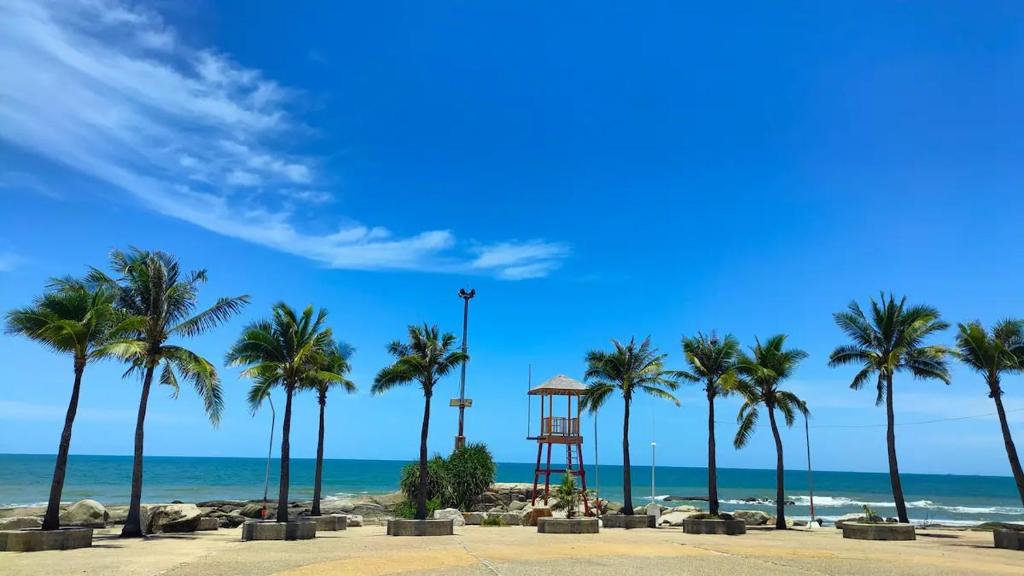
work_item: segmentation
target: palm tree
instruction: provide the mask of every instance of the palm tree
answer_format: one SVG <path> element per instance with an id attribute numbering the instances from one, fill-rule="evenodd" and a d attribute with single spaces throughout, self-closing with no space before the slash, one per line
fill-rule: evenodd
<path id="1" fill-rule="evenodd" d="M 381 394 L 397 386 L 417 382 L 421 386 L 425 401 L 420 441 L 419 462 L 419 487 L 416 504 L 417 508 L 415 518 L 421 520 L 426 519 L 427 513 L 426 505 L 428 485 L 427 448 L 430 414 L 430 404 L 435 384 L 454 369 L 469 359 L 468 354 L 455 348 L 456 338 L 452 333 L 440 334 L 438 327 L 425 324 L 421 326 L 408 326 L 408 342 L 393 341 L 388 347 L 388 351 L 395 359 L 394 363 L 380 370 L 376 376 L 372 390 L 372 394 Z"/>
<path id="2" fill-rule="evenodd" d="M 95 268 L 89 273 L 88 280 L 95 285 L 108 287 L 116 292 L 116 305 L 127 314 L 144 318 L 143 325 L 128 337 L 108 345 L 109 352 L 129 364 L 125 375 L 142 374 L 142 389 L 136 424 L 131 496 L 125 524 L 121 533 L 121 537 L 142 537 L 144 533 L 141 523 L 141 504 L 143 472 L 144 425 L 151 386 L 156 369 L 161 366 L 159 382 L 172 388 L 172 397 L 177 397 L 180 377 L 190 382 L 202 400 L 209 419 L 216 426 L 223 408 L 223 397 L 216 369 L 209 361 L 189 349 L 168 343 L 169 339 L 194 337 L 215 328 L 239 312 L 249 300 L 248 296 L 218 299 L 212 306 L 196 314 L 199 287 L 208 280 L 205 269 L 183 273 L 176 258 L 161 251 L 143 251 L 133 248 L 130 252 L 114 251 L 111 256 L 112 277 Z"/>
<path id="3" fill-rule="evenodd" d="M 876 405 L 886 404 L 888 463 L 894 501 L 899 521 L 905 523 L 909 521 L 898 468 L 894 427 L 893 381 L 895 372 L 906 371 L 921 379 L 935 378 L 949 384 L 950 378 L 945 358 L 950 352 L 945 346 L 923 344 L 927 337 L 948 327 L 936 309 L 928 306 L 907 306 L 905 297 L 897 302 L 891 293 L 887 298 L 883 293 L 878 301 L 870 299 L 870 319 L 855 301 L 850 303 L 847 310 L 833 314 L 836 324 L 854 343 L 837 347 L 830 356 L 829 367 L 851 364 L 861 367 L 851 383 L 851 389 L 859 389 L 874 375 L 877 389 Z"/>
<path id="4" fill-rule="evenodd" d="M 8 334 L 21 335 L 41 343 L 56 352 L 72 356 L 74 377 L 71 396 L 60 441 L 47 507 L 42 526 L 43 531 L 59 529 L 60 503 L 66 471 L 73 426 L 77 411 L 83 374 L 88 362 L 108 356 L 107 344 L 113 339 L 138 326 L 138 319 L 118 313 L 114 308 L 114 292 L 102 287 L 91 287 L 78 280 L 64 278 L 52 280 L 47 291 L 30 306 L 13 310 L 7 313 L 5 330 Z"/>
<path id="5" fill-rule="evenodd" d="M 320 505 L 322 481 L 323 455 L 325 423 L 325 409 L 328 391 L 335 386 L 342 388 L 347 393 L 354 393 L 358 390 L 353 382 L 344 377 L 351 369 L 349 362 L 352 352 L 352 348 L 344 344 L 333 344 L 324 355 L 320 369 L 312 378 L 307 387 L 316 391 L 319 407 L 319 426 L 315 473 L 314 492 L 311 516 L 321 516 Z"/>
<path id="6" fill-rule="evenodd" d="M 631 494 L 631 475 L 629 445 L 630 408 L 634 393 L 641 391 L 650 395 L 670 400 L 678 406 L 680 401 L 668 391 L 677 389 L 676 373 L 665 369 L 664 360 L 668 355 L 658 353 L 657 348 L 652 348 L 648 337 L 638 344 L 632 338 L 625 346 L 613 338 L 614 351 L 593 350 L 587 353 L 585 379 L 590 382 L 583 396 L 583 407 L 594 413 L 601 407 L 613 391 L 617 390 L 621 392 L 624 402 L 623 441 L 624 505 L 620 512 L 626 515 L 634 515 Z"/>
<path id="7" fill-rule="evenodd" d="M 282 436 L 280 454 L 280 478 L 277 517 L 278 522 L 288 522 L 288 497 L 290 478 L 290 431 L 293 395 L 317 380 L 336 382 L 345 381 L 344 375 L 333 371 L 338 367 L 328 363 L 327 358 L 331 353 L 333 344 L 332 332 L 325 324 L 327 311 L 321 308 L 314 317 L 314 308 L 308 305 L 299 317 L 286 303 L 278 303 L 273 306 L 271 318 L 254 322 L 244 328 L 242 334 L 226 355 L 226 363 L 230 366 L 245 366 L 242 376 L 254 380 L 247 397 L 254 413 L 274 387 L 282 387 L 287 395 L 282 425 Z"/>
<path id="8" fill-rule="evenodd" d="M 736 390 L 746 399 L 737 416 L 739 426 L 734 441 L 735 448 L 741 448 L 749 441 L 759 417 L 759 405 L 764 405 L 767 411 L 777 451 L 776 529 L 786 529 L 785 514 L 784 471 L 783 448 L 775 414 L 776 408 L 782 413 L 787 427 L 792 426 L 797 411 L 809 415 L 806 403 L 791 392 L 780 389 L 779 385 L 792 375 L 797 366 L 808 354 L 801 349 L 785 349 L 786 335 L 781 334 L 770 337 L 763 345 L 758 339 L 751 349 L 752 355 L 740 352 L 737 359 L 735 368 L 737 375 Z"/>
<path id="9" fill-rule="evenodd" d="M 719 514 L 719 500 L 717 490 L 717 478 L 715 428 L 715 397 L 730 395 L 735 382 L 735 361 L 740 349 L 739 342 L 731 335 L 726 335 L 724 339 L 719 339 L 713 334 L 709 337 L 701 333 L 694 337 L 683 337 L 682 342 L 682 350 L 691 370 L 678 372 L 680 377 L 689 381 L 703 384 L 709 406 L 708 419 L 708 470 L 709 512 L 714 515 Z"/>
<path id="10" fill-rule="evenodd" d="M 989 396 L 995 402 L 1007 454 L 1021 500 L 1024 504 L 1024 473 L 1008 425 L 1002 401 L 1001 377 L 1005 374 L 1018 374 L 1024 371 L 1024 320 L 1009 319 L 998 322 L 988 334 L 980 322 L 960 323 L 957 338 L 957 355 L 960 360 L 984 376 L 989 389 Z"/>

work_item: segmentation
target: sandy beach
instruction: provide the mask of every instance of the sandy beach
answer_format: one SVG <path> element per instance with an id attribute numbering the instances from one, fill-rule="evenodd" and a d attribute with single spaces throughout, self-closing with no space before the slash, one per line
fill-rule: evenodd
<path id="1" fill-rule="evenodd" d="M 650 530 L 605 530 L 594 536 L 539 535 L 534 527 L 457 527 L 455 536 L 430 538 L 398 538 L 386 536 L 383 526 L 366 526 L 339 532 L 319 533 L 315 540 L 298 542 L 241 542 L 239 528 L 192 534 L 152 536 L 144 540 L 120 540 L 115 529 L 97 529 L 93 547 L 63 552 L 0 553 L 0 575 L 23 576 L 42 574 L 71 574 L 117 576 L 166 576 L 247 574 L 289 576 L 415 574 L 490 575 L 547 574 L 705 574 L 728 573 L 738 575 L 771 574 L 1020 574 L 1024 556 L 1019 552 L 992 548 L 992 533 L 948 530 L 919 530 L 916 542 L 875 542 L 844 540 L 836 529 L 777 531 L 757 528 L 740 537 L 687 535 L 679 527 Z"/>

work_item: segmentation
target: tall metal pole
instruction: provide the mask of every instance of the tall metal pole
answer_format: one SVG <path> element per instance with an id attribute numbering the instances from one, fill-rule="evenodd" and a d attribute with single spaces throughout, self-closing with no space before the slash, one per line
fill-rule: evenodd
<path id="1" fill-rule="evenodd" d="M 656 466 L 656 442 L 652 441 L 651 443 L 652 453 L 652 469 L 651 473 L 652 477 L 652 493 L 651 500 L 652 504 L 656 502 L 655 472 Z"/>
<path id="2" fill-rule="evenodd" d="M 461 368 L 460 392 L 458 402 L 459 413 L 458 428 L 458 433 L 455 439 L 455 449 L 457 450 L 465 445 L 464 425 L 464 412 L 466 405 L 465 391 L 466 369 L 466 362 L 463 362 Z M 476 294 L 475 289 L 466 290 L 461 288 L 458 294 L 464 301 L 464 319 L 463 328 L 462 351 L 464 354 L 468 353 L 468 314 L 469 302 Z"/>
<path id="3" fill-rule="evenodd" d="M 269 483 L 269 479 L 273 442 L 274 432 L 276 417 L 276 412 L 272 403 L 272 399 L 268 394 L 267 398 L 272 412 L 272 419 L 268 452 L 265 475 L 265 483 L 263 499 L 263 507 L 261 511 L 261 516 L 266 519 L 267 513 L 267 502 Z"/>
<path id="4" fill-rule="evenodd" d="M 810 505 L 810 512 L 811 520 L 809 524 L 815 522 L 815 511 L 813 495 L 813 481 L 811 461 L 811 453 L 809 443 L 809 428 L 807 415 L 805 413 L 805 436 L 807 455 L 808 476 Z"/>

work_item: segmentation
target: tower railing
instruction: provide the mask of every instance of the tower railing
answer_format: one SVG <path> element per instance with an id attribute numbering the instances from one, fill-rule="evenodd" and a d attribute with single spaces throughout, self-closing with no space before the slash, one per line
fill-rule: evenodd
<path id="1" fill-rule="evenodd" d="M 580 436 L 579 422 L 579 418 L 555 417 L 544 417 L 541 423 L 541 436 Z"/>

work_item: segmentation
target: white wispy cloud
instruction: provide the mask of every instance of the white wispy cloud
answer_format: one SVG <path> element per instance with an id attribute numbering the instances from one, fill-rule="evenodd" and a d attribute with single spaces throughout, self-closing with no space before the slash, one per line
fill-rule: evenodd
<path id="1" fill-rule="evenodd" d="M 0 272 L 8 272 L 14 269 L 21 260 L 19 256 L 11 252 L 0 252 Z"/>
<path id="2" fill-rule="evenodd" d="M 490 274 L 508 280 L 542 277 L 559 267 L 570 252 L 566 245 L 540 240 L 460 243 L 451 230 L 428 230 L 398 236 L 380 225 L 368 226 L 344 219 L 332 233 L 314 233 L 299 227 L 302 214 L 332 199 L 317 158 L 291 152 L 280 143 L 306 130 L 288 109 L 296 93 L 215 49 L 188 45 L 154 10 L 118 0 L 47 1 L 8 0 L 0 3 L 0 65 L 6 76 L 0 84 L 0 139 L 126 192 L 152 210 L 228 236 L 314 260 L 331 267 L 368 270 L 391 269 Z"/>

